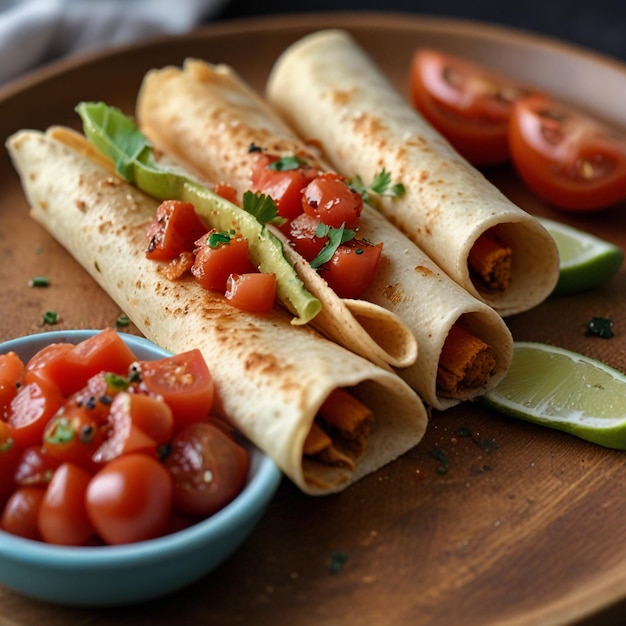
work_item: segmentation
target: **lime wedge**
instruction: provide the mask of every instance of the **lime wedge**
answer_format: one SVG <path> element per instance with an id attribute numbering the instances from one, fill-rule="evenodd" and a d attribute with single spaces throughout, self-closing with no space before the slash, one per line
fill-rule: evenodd
<path id="1" fill-rule="evenodd" d="M 599 286 L 609 280 L 621 267 L 625 255 L 622 249 L 611 243 L 585 232 L 559 222 L 543 218 L 537 218 L 549 232 L 555 241 L 560 255 L 560 274 L 558 282 L 553 292 L 554 295 L 564 295 L 587 290 Z"/>
<path id="2" fill-rule="evenodd" d="M 541 343 L 515 342 L 511 366 L 503 380 L 483 397 L 483 402 L 488 406 L 506 415 L 570 433 L 583 439 L 609 448 L 626 449 L 626 375 L 592 358 L 554 346 Z"/>

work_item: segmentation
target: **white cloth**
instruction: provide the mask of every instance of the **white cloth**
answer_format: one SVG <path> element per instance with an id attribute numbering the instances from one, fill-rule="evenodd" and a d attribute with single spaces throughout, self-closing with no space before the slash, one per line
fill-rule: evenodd
<path id="1" fill-rule="evenodd" d="M 0 83 L 6 82 L 35 67 L 71 53 L 130 42 L 161 33 L 179 33 L 187 31 L 218 12 L 227 0 L 0 0 Z"/>

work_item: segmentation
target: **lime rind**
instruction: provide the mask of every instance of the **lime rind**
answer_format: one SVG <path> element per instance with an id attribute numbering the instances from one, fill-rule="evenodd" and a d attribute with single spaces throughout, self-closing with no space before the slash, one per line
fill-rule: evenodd
<path id="1" fill-rule="evenodd" d="M 626 375 L 619 371 L 595 359 L 554 346 L 529 342 L 515 342 L 511 365 L 506 375 L 496 388 L 486 393 L 482 400 L 486 405 L 508 416 L 569 433 L 587 441 L 615 449 L 626 449 Z"/>
<path id="2" fill-rule="evenodd" d="M 625 254 L 623 250 L 616 245 L 588 233 L 556 221 L 545 218 L 537 218 L 540 222 L 549 232 L 557 245 L 560 257 L 560 275 L 556 286 L 552 293 L 556 295 L 565 295 L 590 290 L 607 282 L 612 276 L 618 272 L 624 260 Z"/>

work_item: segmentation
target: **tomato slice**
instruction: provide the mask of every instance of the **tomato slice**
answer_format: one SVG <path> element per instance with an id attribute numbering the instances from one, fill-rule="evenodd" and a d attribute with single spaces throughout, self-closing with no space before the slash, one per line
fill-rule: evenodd
<path id="1" fill-rule="evenodd" d="M 247 451 L 218 426 L 205 422 L 199 422 L 188 427 L 179 433 L 173 440 L 170 454 L 165 462 L 174 480 L 173 503 L 175 509 L 182 514 L 208 516 L 224 507 L 238 495 L 244 486 L 249 466 L 249 457 Z"/>
<path id="2" fill-rule="evenodd" d="M 509 121 L 515 102 L 531 95 L 538 95 L 538 91 L 489 69 L 479 64 L 431 49 L 420 49 L 414 53 L 411 64 L 410 89 L 413 105 L 452 145 L 458 152 L 474 165 L 490 165 L 507 161 L 509 157 L 507 133 Z"/>
<path id="3" fill-rule="evenodd" d="M 226 299 L 234 306 L 241 310 L 256 313 L 268 313 L 273 307 L 275 302 L 277 283 L 275 273 L 257 273 L 239 274 L 233 274 L 229 277 L 225 294 Z"/>
<path id="4" fill-rule="evenodd" d="M 329 261 L 321 266 L 320 270 L 321 274 L 339 297 L 344 298 L 358 298 L 370 284 L 375 274 L 382 250 L 383 243 L 374 244 L 358 239 L 354 239 L 339 246 Z"/>
<path id="5" fill-rule="evenodd" d="M 225 292 L 228 277 L 234 273 L 247 273 L 257 271 L 249 259 L 248 243 L 243 237 L 223 232 L 219 232 L 213 229 L 196 242 L 195 259 L 191 271 L 197 281 L 206 289 Z"/>
<path id="6" fill-rule="evenodd" d="M 0 355 L 0 420 L 7 419 L 9 407 L 11 402 L 17 393 L 19 386 L 23 384 L 25 369 L 25 365 L 19 356 L 14 352 L 10 352 Z"/>
<path id="7" fill-rule="evenodd" d="M 0 527 L 6 532 L 25 538 L 35 540 L 41 540 L 41 535 L 39 530 L 38 521 L 39 511 L 44 498 L 46 491 L 45 487 L 35 486 L 28 486 L 16 489 L 8 500 L 4 508 L 0 522 Z"/>
<path id="8" fill-rule="evenodd" d="M 513 162 L 520 176 L 537 195 L 558 208 L 573 211 L 594 211 L 609 207 L 626 199 L 626 134 L 622 133 L 581 111 L 548 98 L 535 98 L 522 101 L 515 106 L 509 129 L 509 140 Z"/>
<path id="9" fill-rule="evenodd" d="M 305 213 L 303 213 L 289 223 L 289 230 L 287 234 L 291 242 L 298 253 L 309 262 L 313 260 L 320 252 L 326 244 L 328 240 L 327 236 L 318 237 L 316 233 L 320 220 Z"/>
<path id="10" fill-rule="evenodd" d="M 343 224 L 350 229 L 356 227 L 363 207 L 363 201 L 361 195 L 350 188 L 343 177 L 335 173 L 327 172 L 313 179 L 306 187 L 302 193 L 302 205 L 305 213 L 327 225 L 339 229 Z"/>
<path id="11" fill-rule="evenodd" d="M 194 205 L 190 203 L 176 200 L 167 200 L 160 204 L 154 217 L 147 230 L 148 245 L 146 251 L 146 257 L 155 260 L 172 260 L 185 251 L 192 251 L 195 243 L 208 229 L 196 213 Z"/>
<path id="12" fill-rule="evenodd" d="M 103 540 L 109 544 L 122 544 L 145 540 L 162 535 L 167 531 L 172 507 L 172 479 L 166 468 L 157 460 L 150 456 L 139 453 L 131 453 L 116 458 L 101 469 L 91 480 L 86 493 L 86 504 L 89 517 Z"/>
<path id="13" fill-rule="evenodd" d="M 56 470 L 47 488 L 38 513 L 38 527 L 44 541 L 51 544 L 82 546 L 95 534 L 95 529 L 88 516 L 85 500 L 88 486 L 92 478 L 92 474 L 84 469 L 70 463 L 63 463 Z"/>
<path id="14" fill-rule="evenodd" d="M 136 364 L 141 380 L 139 389 L 161 398 L 171 408 L 174 418 L 174 430 L 180 430 L 188 425 L 197 421 L 207 419 L 211 412 L 213 405 L 215 392 L 213 379 L 205 360 L 199 349 L 192 350 L 159 360 L 151 361 L 143 361 Z"/>

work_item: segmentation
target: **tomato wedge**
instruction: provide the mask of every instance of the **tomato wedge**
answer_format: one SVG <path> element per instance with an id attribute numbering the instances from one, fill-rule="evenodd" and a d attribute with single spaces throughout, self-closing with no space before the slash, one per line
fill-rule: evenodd
<path id="1" fill-rule="evenodd" d="M 304 189 L 302 193 L 302 206 L 304 213 L 331 227 L 340 228 L 342 224 L 351 229 L 356 227 L 363 207 L 362 196 L 350 188 L 342 176 L 331 172 L 327 172 L 313 179 Z"/>
<path id="2" fill-rule="evenodd" d="M 524 100 L 516 104 L 510 124 L 509 140 L 513 162 L 520 176 L 532 191 L 548 202 L 561 209 L 579 212 L 594 211 L 606 208 L 626 199 L 626 134 L 621 133 L 582 111 L 545 97 Z"/>
<path id="3" fill-rule="evenodd" d="M 225 297 L 232 305 L 241 310 L 256 313 L 268 313 L 273 307 L 275 302 L 277 283 L 275 273 L 267 273 L 255 272 L 257 273 L 237 274 L 232 274 L 228 279 Z"/>
<path id="4" fill-rule="evenodd" d="M 491 165 L 507 161 L 509 157 L 507 130 L 513 106 L 518 100 L 540 92 L 478 64 L 431 49 L 420 49 L 414 53 L 411 64 L 410 89 L 413 105 L 453 146 L 463 156 L 474 165 Z"/>

